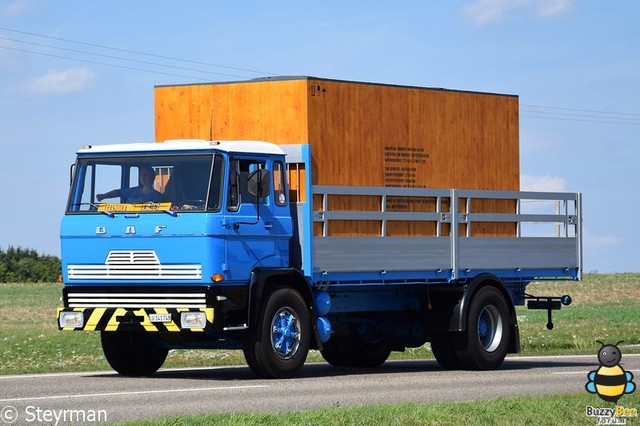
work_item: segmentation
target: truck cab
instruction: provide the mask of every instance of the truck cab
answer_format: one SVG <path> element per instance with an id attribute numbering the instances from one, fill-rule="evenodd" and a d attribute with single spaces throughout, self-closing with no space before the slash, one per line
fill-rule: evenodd
<path id="1" fill-rule="evenodd" d="M 156 347 L 228 346 L 234 335 L 227 333 L 220 339 L 216 332 L 247 329 L 249 280 L 255 268 L 282 268 L 288 266 L 292 226 L 286 182 L 285 154 L 277 145 L 254 141 L 209 141 L 181 140 L 155 143 L 84 147 L 77 152 L 77 161 L 72 168 L 71 188 L 61 229 L 64 308 L 59 309 L 59 328 L 127 333 L 174 332 L 180 336 L 163 339 L 154 333 L 149 343 Z M 153 170 L 152 188 L 143 188 L 144 170 Z M 105 353 L 115 351 L 107 341 Z M 142 339 L 148 334 L 136 334 L 136 339 Z"/>
<path id="2" fill-rule="evenodd" d="M 165 284 L 210 284 L 212 277 L 225 283 L 246 282 L 252 269 L 259 266 L 271 267 L 288 265 L 288 242 L 292 232 L 285 182 L 284 153 L 275 145 L 259 142 L 239 141 L 233 142 L 171 141 L 161 144 L 112 145 L 107 148 L 85 147 L 78 152 L 78 160 L 73 172 L 72 187 L 62 225 L 63 277 L 65 283 L 122 283 L 133 281 L 143 284 L 148 280 L 159 281 Z M 138 187 L 140 170 L 145 168 L 154 170 L 153 192 L 156 200 L 132 201 L 125 196 Z M 99 195 L 115 190 L 117 194 L 112 199 L 98 201 Z M 196 265 L 194 258 L 204 260 Z"/>

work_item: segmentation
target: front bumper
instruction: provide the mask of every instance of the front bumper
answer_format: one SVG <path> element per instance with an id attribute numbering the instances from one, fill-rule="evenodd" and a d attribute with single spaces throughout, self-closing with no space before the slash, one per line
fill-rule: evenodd
<path id="1" fill-rule="evenodd" d="M 69 331 L 126 331 L 161 332 L 203 332 L 213 330 L 214 308 L 132 308 L 110 307 L 78 307 L 74 308 L 57 308 L 57 323 L 60 330 Z"/>

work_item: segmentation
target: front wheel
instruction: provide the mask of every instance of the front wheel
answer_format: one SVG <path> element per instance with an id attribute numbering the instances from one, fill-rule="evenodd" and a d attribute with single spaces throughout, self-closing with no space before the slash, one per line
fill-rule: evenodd
<path id="1" fill-rule="evenodd" d="M 163 364 L 168 354 L 168 349 L 164 349 L 155 345 L 149 335 L 141 332 L 107 332 L 103 331 L 101 334 L 101 341 L 104 354 L 110 366 L 121 375 L 130 376 L 148 376 L 156 372 Z"/>
<path id="2" fill-rule="evenodd" d="M 487 286 L 478 290 L 471 301 L 468 314 L 466 331 L 463 336 L 463 349 L 456 351 L 456 358 L 463 368 L 477 370 L 491 370 L 499 367 L 506 356 L 511 340 L 509 307 L 502 293 L 496 288 Z"/>
<path id="3" fill-rule="evenodd" d="M 255 374 L 263 378 L 285 378 L 295 376 L 303 366 L 309 351 L 311 339 L 311 323 L 308 309 L 301 295 L 295 290 L 288 288 L 280 288 L 271 293 L 266 300 L 261 311 L 254 329 L 247 335 L 243 350 L 248 365 Z"/>

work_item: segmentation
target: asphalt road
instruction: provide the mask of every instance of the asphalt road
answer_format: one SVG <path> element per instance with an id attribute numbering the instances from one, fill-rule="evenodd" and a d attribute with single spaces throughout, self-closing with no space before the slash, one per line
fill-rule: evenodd
<path id="1" fill-rule="evenodd" d="M 223 367 L 200 369 L 181 369 L 161 370 L 150 378 L 125 378 L 111 372 L 100 372 L 7 376 L 0 376 L 0 425 L 12 421 L 16 424 L 37 424 L 41 421 L 52 424 L 72 423 L 84 416 L 87 421 L 98 420 L 119 421 L 154 418 L 166 415 L 227 412 L 277 412 L 296 411 L 323 407 L 405 402 L 457 401 L 520 395 L 584 391 L 588 372 L 600 366 L 595 355 L 550 357 L 509 357 L 499 370 L 487 372 L 443 371 L 435 361 L 390 361 L 376 369 L 338 369 L 325 364 L 307 364 L 298 378 L 283 380 L 257 380 L 247 367 Z M 623 354 L 622 367 L 635 375 L 637 384 L 640 376 L 640 354 Z"/>

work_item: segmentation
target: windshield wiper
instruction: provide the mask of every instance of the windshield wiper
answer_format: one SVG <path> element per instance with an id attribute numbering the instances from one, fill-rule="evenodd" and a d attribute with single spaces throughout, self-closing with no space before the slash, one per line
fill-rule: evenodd
<path id="1" fill-rule="evenodd" d="M 174 217 L 178 217 L 178 213 L 172 210 L 164 208 L 158 203 L 151 201 L 149 201 L 144 204 L 151 205 L 157 208 L 156 210 L 159 211 L 161 211 Z"/>
<path id="2" fill-rule="evenodd" d="M 87 202 L 83 203 L 76 203 L 72 205 L 77 206 L 88 205 L 91 207 L 95 208 L 98 212 L 106 215 L 110 217 L 111 218 L 115 218 L 116 216 L 114 213 L 103 209 L 101 210 L 99 205 L 91 202 Z"/>

